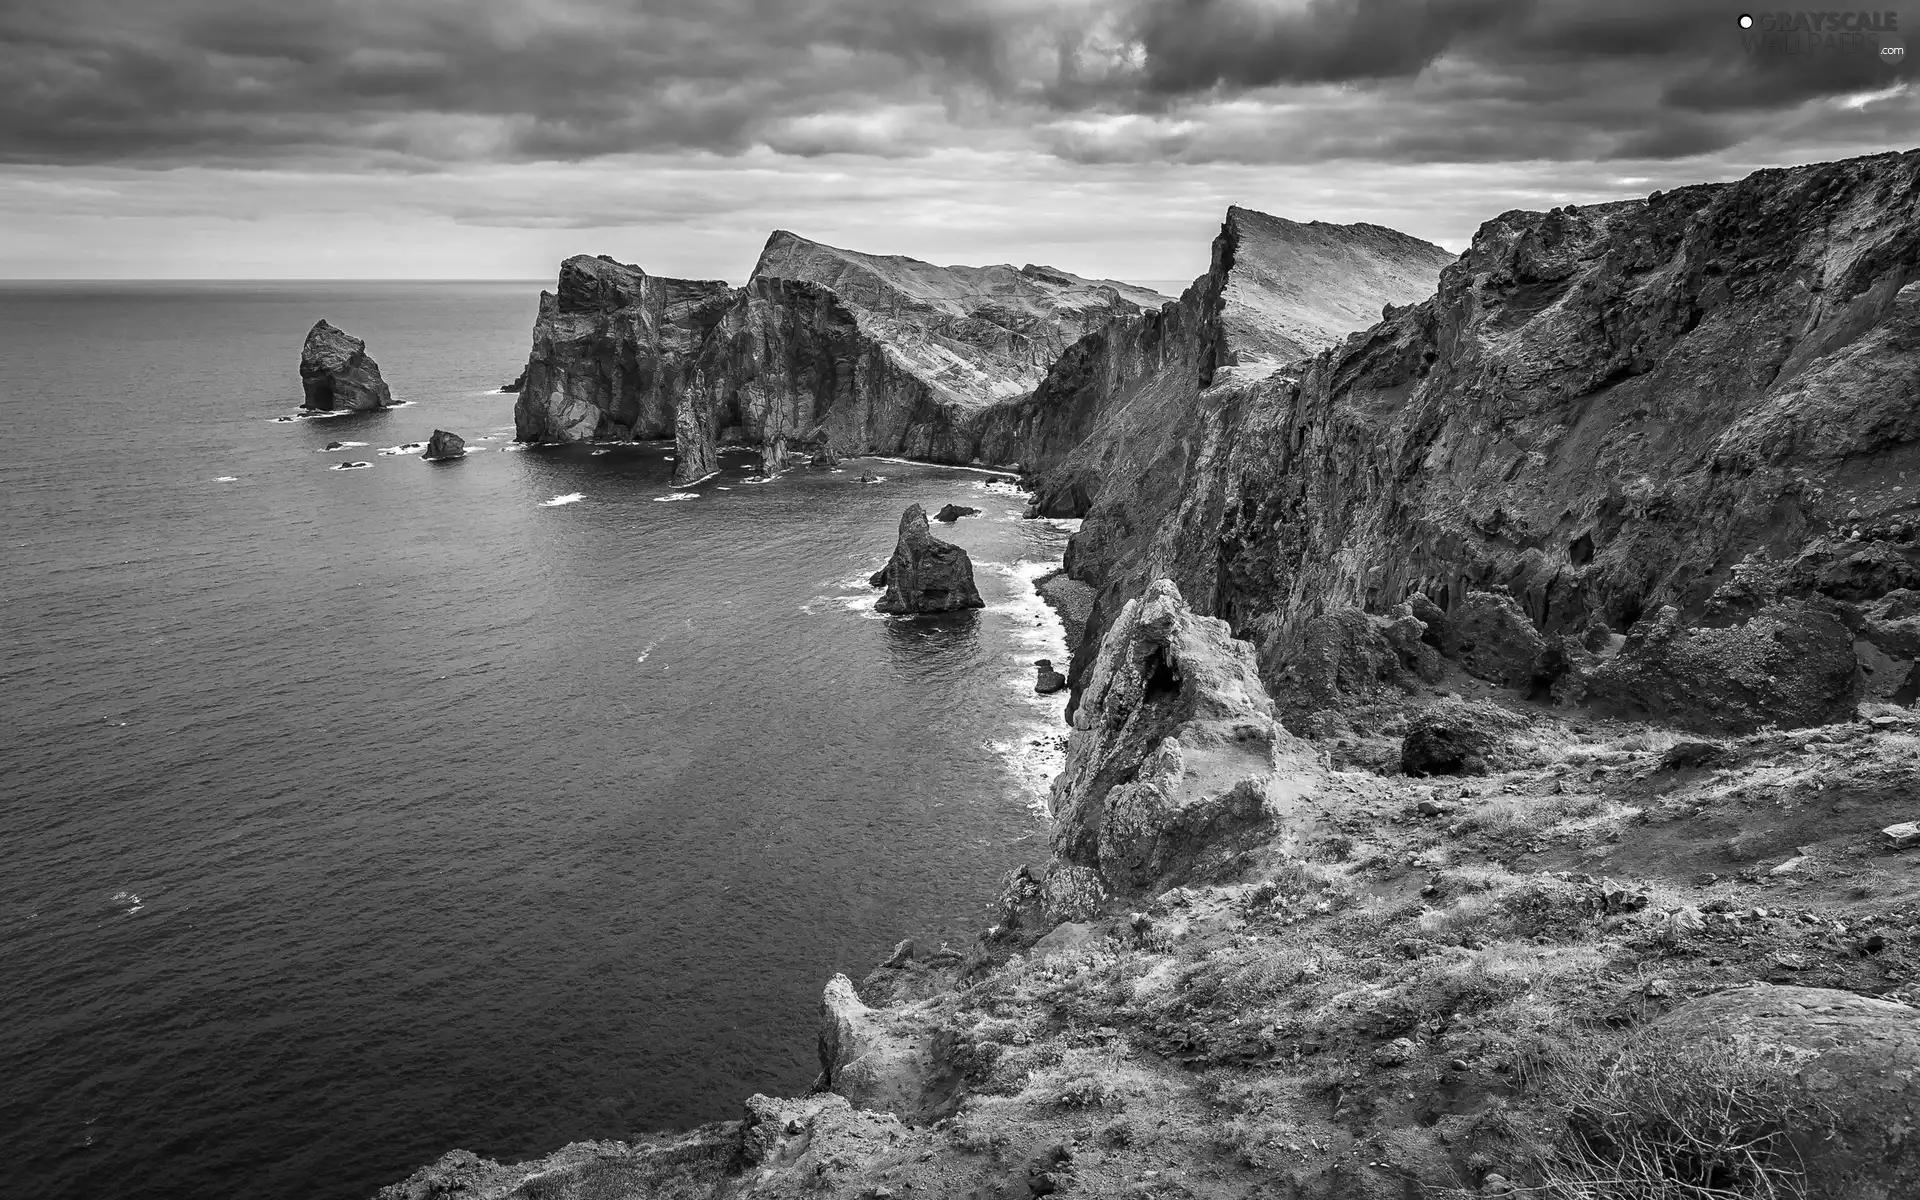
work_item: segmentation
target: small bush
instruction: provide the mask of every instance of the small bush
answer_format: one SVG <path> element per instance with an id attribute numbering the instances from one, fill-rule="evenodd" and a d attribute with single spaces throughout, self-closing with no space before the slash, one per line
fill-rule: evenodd
<path id="1" fill-rule="evenodd" d="M 1542 1162 L 1543 1187 L 1532 1193 L 1548 1200 L 1804 1200 L 1817 1194 L 1796 1146 L 1818 1140 L 1835 1126 L 1835 1114 L 1807 1091 L 1798 1078 L 1798 1059 L 1788 1050 L 1727 1042 L 1689 1042 L 1658 1035 L 1639 1039 L 1625 1054 L 1594 1062 L 1570 1055 L 1545 1084 L 1564 1114 L 1565 1129 L 1558 1148 Z"/>

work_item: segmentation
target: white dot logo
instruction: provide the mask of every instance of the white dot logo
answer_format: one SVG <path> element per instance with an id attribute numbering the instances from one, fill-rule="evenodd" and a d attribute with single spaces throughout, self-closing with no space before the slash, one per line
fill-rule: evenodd
<path id="1" fill-rule="evenodd" d="M 1741 14 L 1738 19 L 1739 26 L 1743 29 L 1751 29 L 1754 24 L 1754 18 L 1748 14 Z"/>

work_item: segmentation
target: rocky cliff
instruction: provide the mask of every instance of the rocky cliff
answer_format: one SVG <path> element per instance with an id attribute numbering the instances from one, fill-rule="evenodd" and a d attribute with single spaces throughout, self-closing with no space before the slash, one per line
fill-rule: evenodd
<path id="1" fill-rule="evenodd" d="M 393 403 L 389 388 L 381 376 L 378 365 L 365 351 L 365 342 L 344 332 L 323 319 L 314 325 L 305 339 L 299 368 L 302 380 L 304 408 L 322 411 L 362 411 L 383 408 Z"/>
<path id="2" fill-rule="evenodd" d="M 746 286 L 658 278 L 610 259 L 577 257 L 563 264 L 557 292 L 544 294 L 515 420 L 521 441 L 574 441 L 597 437 L 726 436 L 766 445 L 778 438 L 841 454 L 883 452 L 963 462 L 975 456 L 970 423 L 985 406 L 1030 392 L 1065 346 L 1116 316 L 1165 301 L 1157 293 L 1109 281 L 1089 281 L 1042 266 L 939 267 L 898 256 L 874 256 L 833 248 L 780 231 L 771 236 Z M 675 427 L 683 399 L 707 410 Z"/>
<path id="3" fill-rule="evenodd" d="M 1239 273 L 1225 272 L 1176 306 L 1157 293 L 1111 281 L 1092 281 L 1042 266 L 939 267 L 904 257 L 869 255 L 825 246 L 782 231 L 772 235 L 745 287 L 658 279 L 606 259 L 568 259 L 557 295 L 545 296 L 516 417 L 520 440 L 567 441 L 606 436 L 676 437 L 679 459 L 702 461 L 724 439 L 837 454 L 886 453 L 944 462 L 991 461 L 1041 470 L 1065 456 L 1096 426 L 1121 381 L 1178 354 L 1218 355 L 1222 365 L 1269 370 L 1277 356 L 1310 353 L 1368 322 L 1386 303 L 1409 303 L 1430 294 L 1445 251 L 1376 226 L 1302 225 L 1235 208 L 1226 222 L 1243 246 Z M 1232 339 L 1190 344 L 1214 319 L 1232 328 Z"/>
<path id="4" fill-rule="evenodd" d="M 1920 583 L 1920 339 L 1920 152 L 1785 170 L 1590 208 L 1507 213 L 1485 224 L 1430 300 L 1401 309 L 1324 353 L 1253 382 L 1208 373 L 1248 338 L 1232 318 L 1234 230 L 1222 233 L 1212 279 L 1228 278 L 1226 313 L 1186 337 L 1225 352 L 1174 355 L 1133 381 L 1117 416 L 1041 481 L 1044 511 L 1089 517 L 1069 556 L 1072 574 L 1103 589 L 1092 635 L 1154 574 L 1169 574 L 1195 603 L 1256 643 L 1268 687 L 1323 700 L 1412 677 L 1412 659 L 1388 645 L 1384 626 L 1426 604 L 1431 642 L 1477 593 L 1508 595 L 1541 640 L 1533 683 L 1564 698 L 1716 729 L 1829 720 L 1867 699 L 1913 691 L 1915 630 L 1903 590 Z"/>

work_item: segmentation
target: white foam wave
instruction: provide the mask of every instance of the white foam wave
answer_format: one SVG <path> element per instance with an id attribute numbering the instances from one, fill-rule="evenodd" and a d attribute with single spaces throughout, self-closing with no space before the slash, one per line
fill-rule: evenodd
<path id="1" fill-rule="evenodd" d="M 1018 475 L 1017 469 L 1002 467 L 986 467 L 966 465 L 934 463 L 906 458 L 879 456 L 871 456 L 874 461 L 897 463 L 932 467 L 942 469 L 960 470 L 992 475 Z"/>
<path id="2" fill-rule="evenodd" d="M 500 452 L 516 452 L 524 450 L 528 448 L 528 444 L 516 442 L 505 446 L 498 448 Z"/>
<path id="3" fill-rule="evenodd" d="M 724 486 L 718 486 L 715 490 L 732 490 L 730 487 Z"/>
<path id="4" fill-rule="evenodd" d="M 657 645 L 657 642 L 649 642 L 636 659 L 636 663 L 645 663 L 650 655 Z"/>
<path id="5" fill-rule="evenodd" d="M 293 414 L 295 420 L 319 420 L 336 418 L 353 414 L 357 410 L 344 409 L 342 410 L 304 410 Z"/>
<path id="6" fill-rule="evenodd" d="M 214 481 L 217 482 L 233 482 L 237 481 L 238 477 L 230 476 L 224 476 L 220 477 L 216 477 Z"/>
<path id="7" fill-rule="evenodd" d="M 988 741 L 986 747 L 1000 757 L 1027 799 L 1028 805 L 1040 817 L 1048 816 L 1048 800 L 1053 780 L 1065 767 L 1067 734 L 1058 723 L 1029 722 L 1022 725 L 1015 738 L 1004 741 Z"/>
<path id="8" fill-rule="evenodd" d="M 762 476 L 754 475 L 739 482 L 754 485 L 772 483 L 778 476 Z"/>
<path id="9" fill-rule="evenodd" d="M 689 500 L 696 500 L 701 498 L 699 493 L 693 492 L 677 492 L 664 496 L 654 497 L 654 502 L 669 502 Z"/>
<path id="10" fill-rule="evenodd" d="M 374 465 L 366 461 L 356 461 L 336 464 L 327 469 L 337 471 L 368 468 Z"/>
<path id="11" fill-rule="evenodd" d="M 426 442 L 413 442 L 378 450 L 377 454 L 384 456 L 396 456 L 414 453 L 424 450 Z"/>
<path id="12" fill-rule="evenodd" d="M 674 485 L 681 488 L 690 488 L 719 476 L 720 471 L 716 470 L 684 484 Z"/>
<path id="13" fill-rule="evenodd" d="M 542 503 L 543 507 L 555 507 L 580 502 L 585 498 L 582 493 L 572 493 L 558 496 Z"/>
<path id="14" fill-rule="evenodd" d="M 112 903 L 123 910 L 123 915 L 132 915 L 142 910 L 145 906 L 140 897 L 135 893 L 129 890 L 124 890 L 113 894 Z"/>

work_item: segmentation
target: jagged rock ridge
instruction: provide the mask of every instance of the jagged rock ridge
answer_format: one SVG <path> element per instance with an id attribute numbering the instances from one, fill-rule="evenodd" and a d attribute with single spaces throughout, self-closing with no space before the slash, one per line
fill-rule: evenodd
<path id="1" fill-rule="evenodd" d="M 1103 589 L 1091 637 L 1153 574 L 1169 574 L 1195 603 L 1259 645 L 1263 679 L 1280 693 L 1362 687 L 1407 677 L 1405 659 L 1385 653 L 1341 684 L 1313 680 L 1334 639 L 1341 612 L 1390 616 L 1400 602 L 1428 598 L 1450 621 L 1475 592 L 1509 592 L 1543 639 L 1542 675 L 1559 696 L 1716 727 L 1817 722 L 1911 687 L 1918 636 L 1901 591 L 1920 583 L 1920 504 L 1920 152 L 1782 170 L 1590 208 L 1507 213 L 1487 223 L 1431 299 L 1393 314 L 1293 372 L 1184 392 L 1151 374 L 1120 414 L 1042 482 L 1046 511 L 1089 517 L 1068 557 L 1074 575 Z M 1234 338 L 1231 320 L 1214 322 L 1199 337 Z"/>

